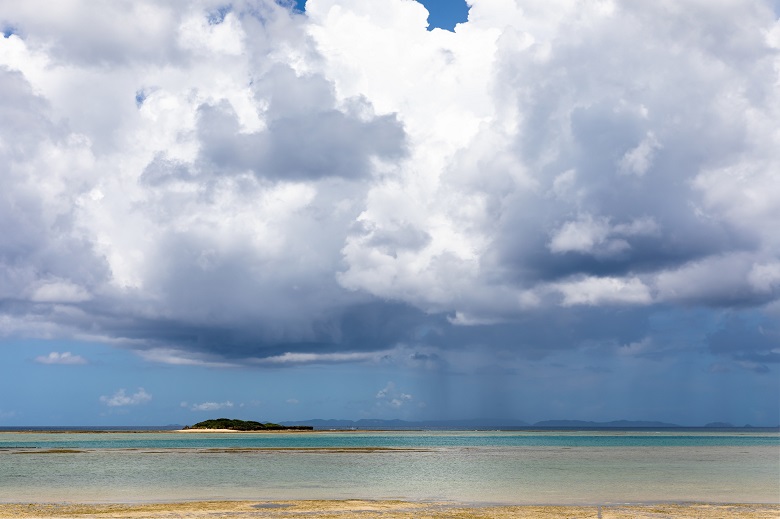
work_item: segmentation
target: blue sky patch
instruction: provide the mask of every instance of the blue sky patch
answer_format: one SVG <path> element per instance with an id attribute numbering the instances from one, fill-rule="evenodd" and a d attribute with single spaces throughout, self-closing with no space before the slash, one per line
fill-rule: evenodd
<path id="1" fill-rule="evenodd" d="M 142 89 L 136 92 L 135 97 L 135 101 L 138 108 L 142 106 L 144 102 L 147 97 L 147 93 Z"/>
<path id="2" fill-rule="evenodd" d="M 450 31 L 454 30 L 456 24 L 467 22 L 468 18 L 469 7 L 464 0 L 417 0 L 424 5 L 429 12 L 428 20 L 429 24 L 428 29 L 440 28 Z"/>
<path id="3" fill-rule="evenodd" d="M 208 21 L 210 25 L 217 25 L 223 22 L 225 17 L 232 11 L 232 5 L 226 5 L 220 7 L 213 11 L 208 14 Z"/>
<path id="4" fill-rule="evenodd" d="M 430 30 L 437 28 L 453 31 L 457 23 L 464 23 L 468 21 L 468 17 L 469 7 L 465 0 L 417 0 L 425 6 L 429 13 L 428 21 Z M 304 13 L 306 0 L 295 0 L 295 8 Z"/>

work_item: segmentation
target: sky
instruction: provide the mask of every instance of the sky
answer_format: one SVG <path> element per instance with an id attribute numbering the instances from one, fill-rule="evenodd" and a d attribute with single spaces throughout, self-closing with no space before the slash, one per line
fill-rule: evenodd
<path id="1" fill-rule="evenodd" d="M 259 0 L 0 1 L 0 425 L 185 425 L 221 416 L 274 422 L 318 418 L 581 420 L 658 420 L 692 426 L 718 421 L 776 426 L 780 419 L 780 5 L 774 0 L 673 1 L 569 0 L 310 0 L 306 2 Z"/>

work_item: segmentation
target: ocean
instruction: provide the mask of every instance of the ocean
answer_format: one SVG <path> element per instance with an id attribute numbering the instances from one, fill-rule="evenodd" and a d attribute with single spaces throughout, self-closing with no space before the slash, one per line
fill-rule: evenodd
<path id="1" fill-rule="evenodd" d="M 262 500 L 310 499 L 394 499 L 493 504 L 594 504 L 692 501 L 726 503 L 780 503 L 780 434 L 776 431 L 755 432 L 666 431 L 446 431 L 239 433 L 115 432 L 0 432 L 0 502 L 136 502 L 239 499 Z"/>

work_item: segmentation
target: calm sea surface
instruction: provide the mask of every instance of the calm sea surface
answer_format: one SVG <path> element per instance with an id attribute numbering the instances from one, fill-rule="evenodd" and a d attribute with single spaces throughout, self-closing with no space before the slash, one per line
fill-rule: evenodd
<path id="1" fill-rule="evenodd" d="M 241 433 L 229 434 L 155 432 L 127 433 L 0 433 L 0 502 L 50 501 L 155 501 L 201 499 L 341 499 L 345 498 L 439 500 L 482 503 L 547 504 L 676 501 L 780 503 L 780 435 L 776 432 L 755 433 L 598 431 L 406 432 Z"/>

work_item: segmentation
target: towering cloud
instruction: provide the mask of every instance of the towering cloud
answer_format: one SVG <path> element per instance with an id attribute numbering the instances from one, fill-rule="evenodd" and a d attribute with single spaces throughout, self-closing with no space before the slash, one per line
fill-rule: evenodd
<path id="1" fill-rule="evenodd" d="M 403 362 L 435 359 L 443 351 L 488 344 L 534 356 L 595 341 L 638 345 L 652 334 L 651 315 L 674 308 L 728 309 L 746 317 L 714 318 L 714 327 L 695 338 L 712 353 L 759 365 L 776 361 L 776 330 L 769 324 L 780 308 L 780 182 L 780 23 L 770 4 L 748 0 L 667 2 L 472 0 L 468 21 L 451 31 L 427 30 L 427 12 L 420 3 L 401 0 L 308 0 L 305 15 L 271 0 L 94 3 L 78 0 L 57 3 L 0 1 L 0 176 L 0 332 L 7 335 L 64 336 L 105 341 L 137 349 L 150 359 L 175 363 L 290 365 L 262 359 L 376 359 L 364 352 L 408 351 Z M 634 331 L 617 330 L 610 317 L 617 308 L 629 312 Z M 727 337 L 744 333 L 757 339 L 737 348 Z M 552 330 L 566 321 L 569 331 Z"/>

